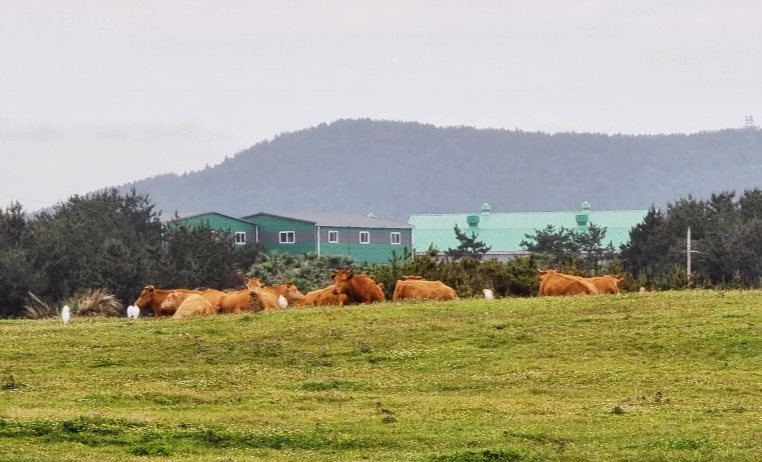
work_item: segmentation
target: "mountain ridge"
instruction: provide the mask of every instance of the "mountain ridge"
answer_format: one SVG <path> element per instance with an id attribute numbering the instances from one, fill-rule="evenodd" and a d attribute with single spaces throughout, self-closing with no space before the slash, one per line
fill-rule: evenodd
<path id="1" fill-rule="evenodd" d="M 757 141 L 758 130 L 732 129 L 685 134 L 657 135 L 612 135 L 596 133 L 549 133 L 466 127 L 438 127 L 429 124 L 363 119 L 343 119 L 282 134 L 241 151 L 216 166 L 184 174 L 163 174 L 119 186 L 124 192 L 134 186 L 139 193 L 147 193 L 163 212 L 213 211 L 234 216 L 272 211 L 374 214 L 382 218 L 404 222 L 414 213 L 476 212 L 484 201 L 491 203 L 493 212 L 575 210 L 587 199 L 596 210 L 645 209 L 653 205 L 663 208 L 668 202 L 684 196 L 704 197 L 723 190 L 741 190 L 762 184 L 762 148 Z"/>

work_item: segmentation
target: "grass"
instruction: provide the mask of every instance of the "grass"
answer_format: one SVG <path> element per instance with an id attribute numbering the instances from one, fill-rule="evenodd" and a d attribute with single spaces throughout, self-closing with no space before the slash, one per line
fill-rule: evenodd
<path id="1" fill-rule="evenodd" d="M 75 318 L 66 327 L 56 320 L 0 320 L 0 461 L 234 460 L 323 461 L 348 460 L 477 461 L 747 461 L 757 460 L 762 444 L 758 423 L 762 417 L 762 336 L 762 293 L 754 291 L 721 292 L 691 291 L 574 298 L 472 300 L 345 307 L 308 307 L 188 320 Z"/>

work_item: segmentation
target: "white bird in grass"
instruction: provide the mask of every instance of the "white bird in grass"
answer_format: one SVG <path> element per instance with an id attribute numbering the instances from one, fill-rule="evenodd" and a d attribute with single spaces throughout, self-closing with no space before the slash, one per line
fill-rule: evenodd
<path id="1" fill-rule="evenodd" d="M 483 289 L 484 296 L 486 300 L 493 301 L 494 299 L 494 297 L 492 291 L 489 289 Z"/>
<path id="2" fill-rule="evenodd" d="M 286 298 L 284 296 L 280 295 L 279 298 L 279 304 L 281 308 L 285 308 L 288 306 L 288 302 Z"/>
<path id="3" fill-rule="evenodd" d="M 128 318 L 134 319 L 138 318 L 140 314 L 140 310 L 137 306 L 133 305 L 127 307 L 127 314 Z"/>
<path id="4" fill-rule="evenodd" d="M 63 324 L 67 324 L 69 322 L 70 316 L 70 308 L 68 305 L 64 305 L 61 312 L 61 317 Z"/>

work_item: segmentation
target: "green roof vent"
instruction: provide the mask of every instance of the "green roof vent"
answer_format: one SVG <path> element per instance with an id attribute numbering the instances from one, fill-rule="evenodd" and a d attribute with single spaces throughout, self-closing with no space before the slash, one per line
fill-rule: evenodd
<path id="1" fill-rule="evenodd" d="M 481 207 L 481 214 L 484 215 L 489 215 L 491 210 L 491 205 L 485 202 Z"/>
<path id="2" fill-rule="evenodd" d="M 577 214 L 575 218 L 576 218 L 577 229 L 575 230 L 579 233 L 586 233 L 588 229 L 589 214 L 585 213 Z"/>
<path id="3" fill-rule="evenodd" d="M 470 227 L 475 227 L 479 225 L 480 219 L 479 215 L 469 215 L 465 218 L 467 218 L 467 222 Z"/>
<path id="4" fill-rule="evenodd" d="M 371 212 L 369 213 L 368 213 L 367 217 L 370 218 L 378 218 Z"/>
<path id="5" fill-rule="evenodd" d="M 586 201 L 584 201 L 581 206 L 583 213 L 587 213 L 589 214 L 591 209 L 591 205 L 590 202 Z"/>

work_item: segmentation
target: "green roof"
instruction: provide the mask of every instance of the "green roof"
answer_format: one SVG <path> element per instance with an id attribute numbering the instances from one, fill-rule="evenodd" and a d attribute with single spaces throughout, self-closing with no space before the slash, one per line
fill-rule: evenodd
<path id="1" fill-rule="evenodd" d="M 534 235 L 536 230 L 544 229 L 548 225 L 553 225 L 557 230 L 561 227 L 577 229 L 576 215 L 582 215 L 583 211 L 564 211 L 560 212 L 538 212 L 492 213 L 418 214 L 410 215 L 409 224 L 414 225 L 414 245 L 418 251 L 425 250 L 432 244 L 441 251 L 456 247 L 460 244 L 455 237 L 454 226 L 458 226 L 470 236 L 472 231 L 476 233 L 479 240 L 492 247 L 491 252 L 520 252 L 525 250 L 520 245 L 526 234 Z M 617 211 L 592 211 L 588 213 L 589 222 L 608 229 L 602 243 L 606 245 L 611 241 L 617 250 L 621 244 L 629 242 L 629 233 L 634 226 L 642 222 L 649 210 L 619 210 Z M 468 216 L 478 216 L 478 226 L 469 226 Z"/>

